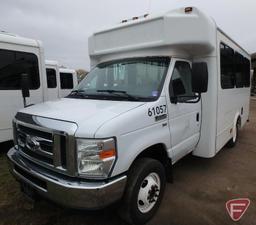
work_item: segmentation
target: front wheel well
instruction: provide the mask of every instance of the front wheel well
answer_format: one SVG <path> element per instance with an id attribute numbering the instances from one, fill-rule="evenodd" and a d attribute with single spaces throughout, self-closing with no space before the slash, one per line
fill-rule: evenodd
<path id="1" fill-rule="evenodd" d="M 241 128 L 242 124 L 241 126 L 241 116 L 239 115 L 237 119 L 236 123 L 238 126 L 238 128 Z"/>
<path id="2" fill-rule="evenodd" d="M 132 165 L 131 164 L 131 168 L 135 161 L 141 158 L 151 158 L 156 160 L 162 163 L 165 169 L 167 181 L 170 182 L 174 181 L 173 180 L 172 171 L 172 161 L 168 156 L 165 145 L 160 143 L 151 146 L 142 151 L 135 159 Z"/>

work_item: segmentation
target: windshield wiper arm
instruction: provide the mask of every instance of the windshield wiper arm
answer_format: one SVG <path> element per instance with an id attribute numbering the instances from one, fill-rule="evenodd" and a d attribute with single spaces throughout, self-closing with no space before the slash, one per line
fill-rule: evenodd
<path id="1" fill-rule="evenodd" d="M 86 91 L 82 90 L 72 90 L 71 93 L 84 93 Z"/>
<path id="2" fill-rule="evenodd" d="M 121 95 L 119 95 L 120 94 L 124 94 L 122 95 L 124 96 L 131 100 L 137 101 L 140 99 L 137 97 L 129 94 L 125 91 L 119 90 L 105 89 L 107 90 L 97 90 L 97 92 L 106 92 L 112 94 L 118 94 L 121 98 Z"/>
<path id="3" fill-rule="evenodd" d="M 68 96 L 66 97 L 72 97 L 76 96 L 83 97 L 86 95 L 84 93 L 86 92 L 83 90 L 72 90 Z"/>

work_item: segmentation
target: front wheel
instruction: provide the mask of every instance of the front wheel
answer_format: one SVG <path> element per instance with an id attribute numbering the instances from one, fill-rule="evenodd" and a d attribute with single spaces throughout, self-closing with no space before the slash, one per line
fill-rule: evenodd
<path id="1" fill-rule="evenodd" d="M 161 202 L 163 195 L 165 187 L 166 181 L 165 171 L 163 165 L 158 161 L 153 159 L 147 158 L 143 158 L 137 160 L 132 167 L 128 175 L 127 187 L 126 188 L 120 212 L 121 217 L 129 223 L 132 224 L 143 224 L 150 220 L 156 212 Z"/>

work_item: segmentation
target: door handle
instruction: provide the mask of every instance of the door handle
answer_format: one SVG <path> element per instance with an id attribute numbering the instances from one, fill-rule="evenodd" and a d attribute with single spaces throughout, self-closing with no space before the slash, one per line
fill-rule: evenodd
<path id="1" fill-rule="evenodd" d="M 196 121 L 199 122 L 199 114 L 200 116 L 199 111 L 196 115 Z"/>

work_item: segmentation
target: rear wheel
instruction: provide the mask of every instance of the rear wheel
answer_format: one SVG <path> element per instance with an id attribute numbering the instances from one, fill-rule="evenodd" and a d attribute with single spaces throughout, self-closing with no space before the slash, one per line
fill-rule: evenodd
<path id="1" fill-rule="evenodd" d="M 131 224 L 143 224 L 150 220 L 156 212 L 159 206 L 162 199 L 165 187 L 166 180 L 165 171 L 163 165 L 158 161 L 153 159 L 147 158 L 143 158 L 137 160 L 132 167 L 129 173 L 128 178 L 127 185 L 122 204 L 122 207 L 120 211 L 120 216 L 126 221 Z"/>
<path id="2" fill-rule="evenodd" d="M 233 128 L 233 136 L 228 142 L 226 146 L 229 148 L 232 148 L 236 145 L 238 137 L 239 125 L 239 119 L 236 124 L 235 128 Z"/>

